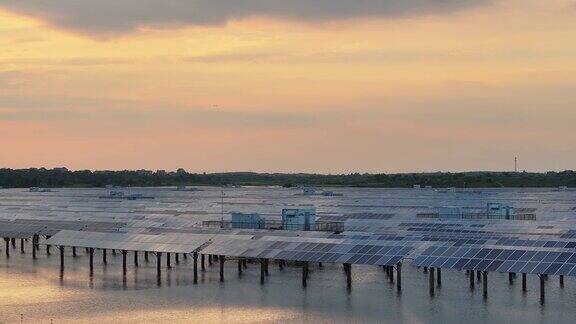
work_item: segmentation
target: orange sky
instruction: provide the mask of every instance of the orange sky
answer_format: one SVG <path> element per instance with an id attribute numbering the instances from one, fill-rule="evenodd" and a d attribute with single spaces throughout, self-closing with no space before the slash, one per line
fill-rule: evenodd
<path id="1" fill-rule="evenodd" d="M 188 19 L 174 23 L 171 16 L 140 18 L 134 25 L 117 27 L 103 17 L 81 25 L 80 12 L 45 12 L 38 1 L 29 1 L 30 6 L 14 7 L 0 2 L 0 167 L 43 167 L 66 166 L 72 169 L 175 169 L 181 167 L 191 171 L 390 172 L 451 170 L 504 170 L 513 168 L 514 156 L 519 156 L 520 167 L 531 171 L 575 169 L 576 161 L 576 2 L 569 0 L 499 0 L 452 10 L 414 10 L 414 14 L 376 13 L 372 15 L 345 12 L 315 20 L 313 13 L 303 21 L 286 14 L 257 11 L 207 24 Z"/>

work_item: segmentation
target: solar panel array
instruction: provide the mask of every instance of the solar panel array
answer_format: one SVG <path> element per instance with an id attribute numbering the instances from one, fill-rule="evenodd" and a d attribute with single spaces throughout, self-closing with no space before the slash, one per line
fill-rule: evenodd
<path id="1" fill-rule="evenodd" d="M 536 249 L 496 248 L 434 246 L 427 249 L 412 262 L 413 266 L 418 266 L 442 268 L 470 270 L 507 273 L 505 272 L 536 274 L 559 275 L 567 275 L 572 276 L 576 275 L 576 252 L 571 252 L 555 250 L 545 251 Z"/>

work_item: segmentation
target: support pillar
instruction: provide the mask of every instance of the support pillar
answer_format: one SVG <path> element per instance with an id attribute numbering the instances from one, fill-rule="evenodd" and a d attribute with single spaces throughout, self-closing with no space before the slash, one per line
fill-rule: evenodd
<path id="1" fill-rule="evenodd" d="M 511 285 L 513 285 L 513 282 L 514 278 L 513 273 L 508 273 L 508 278 L 510 286 Z"/>
<path id="2" fill-rule="evenodd" d="M 179 253 L 175 253 L 175 260 L 176 264 L 179 264 Z"/>
<path id="3" fill-rule="evenodd" d="M 148 256 L 148 252 L 146 251 L 145 250 L 144 255 L 145 262 L 148 262 L 149 260 Z"/>
<path id="4" fill-rule="evenodd" d="M 561 275 L 559 277 L 559 283 L 561 288 L 565 287 L 564 286 L 564 277 L 565 276 Z"/>
<path id="5" fill-rule="evenodd" d="M 193 263 L 194 281 L 195 285 L 198 281 L 198 271 L 197 267 L 198 263 L 198 254 L 199 253 L 195 252 L 193 254 Z"/>
<path id="6" fill-rule="evenodd" d="M 139 252 L 138 251 L 134 251 L 134 266 L 137 267 L 138 267 L 139 263 L 138 262 L 138 256 Z"/>
<path id="7" fill-rule="evenodd" d="M 430 267 L 429 270 L 429 289 L 431 294 L 434 294 L 435 284 L 434 276 L 434 272 L 435 272 L 433 267 Z"/>
<path id="8" fill-rule="evenodd" d="M 16 240 L 15 238 L 11 238 L 11 240 L 12 248 L 15 249 L 16 247 Z"/>
<path id="9" fill-rule="evenodd" d="M 526 277 L 527 276 L 526 273 L 522 273 L 522 291 L 525 292 L 526 292 L 527 288 Z"/>
<path id="10" fill-rule="evenodd" d="M 476 271 L 476 276 L 477 282 L 480 282 L 481 280 L 481 271 Z"/>
<path id="11" fill-rule="evenodd" d="M 60 270 L 63 271 L 64 271 L 64 246 L 60 246 L 59 248 L 60 252 Z"/>
<path id="12" fill-rule="evenodd" d="M 102 251 L 103 263 L 105 266 L 107 263 L 107 249 L 103 249 Z"/>
<path id="13" fill-rule="evenodd" d="M 224 280 L 224 268 L 225 258 L 224 256 L 220 256 L 219 258 L 220 264 L 220 282 L 223 282 Z"/>
<path id="14" fill-rule="evenodd" d="M 204 271 L 205 271 L 205 255 L 203 254 L 201 254 L 201 270 Z"/>
<path id="15" fill-rule="evenodd" d="M 302 286 L 305 287 L 307 286 L 308 270 L 308 262 L 303 262 L 302 273 Z"/>
<path id="16" fill-rule="evenodd" d="M 483 297 L 486 298 L 488 297 L 488 273 L 487 271 L 483 271 Z"/>
<path id="17" fill-rule="evenodd" d="M 168 269 L 172 268 L 171 267 L 171 263 L 170 258 L 171 260 L 171 255 L 172 254 L 168 253 L 166 255 L 166 264 Z"/>
<path id="18" fill-rule="evenodd" d="M 76 251 L 76 247 L 72 247 L 72 251 L 73 257 L 76 257 L 77 255 Z"/>
<path id="19" fill-rule="evenodd" d="M 5 239 L 5 249 L 6 257 L 9 258 L 10 256 L 10 247 L 9 238 L 5 238 L 4 241 Z"/>
<path id="20" fill-rule="evenodd" d="M 32 255 L 33 259 L 36 259 L 37 243 L 37 235 L 33 235 L 32 240 Z"/>
<path id="21" fill-rule="evenodd" d="M 238 274 L 241 275 L 242 273 L 242 260 L 240 259 L 238 259 L 238 266 L 237 264 L 238 270 Z"/>
<path id="22" fill-rule="evenodd" d="M 344 264 L 344 268 L 346 276 L 347 288 L 350 289 L 351 289 L 352 283 L 352 279 L 351 274 L 352 268 L 351 264 Z"/>
<path id="23" fill-rule="evenodd" d="M 260 280 L 261 284 L 264 284 L 265 278 L 265 270 L 264 259 L 260 259 Z"/>
<path id="24" fill-rule="evenodd" d="M 389 282 L 392 283 L 394 282 L 394 273 L 393 266 L 388 266 L 389 272 Z"/>
<path id="25" fill-rule="evenodd" d="M 92 275 L 93 271 L 93 260 L 94 252 L 94 248 L 90 248 L 89 251 L 89 262 L 90 272 Z"/>
<path id="26" fill-rule="evenodd" d="M 396 274 L 397 280 L 396 279 L 397 285 L 397 291 L 400 292 L 402 288 L 401 289 L 402 283 L 402 276 L 401 278 L 402 270 L 402 263 L 398 263 L 396 266 L 396 270 L 397 276 Z"/>
<path id="27" fill-rule="evenodd" d="M 25 243 L 24 238 L 21 238 L 20 241 L 20 249 L 21 253 L 24 253 Z"/>
<path id="28" fill-rule="evenodd" d="M 161 252 L 157 252 L 156 254 L 157 258 L 157 274 L 158 278 L 160 278 L 161 272 L 161 258 L 162 254 Z"/>
<path id="29" fill-rule="evenodd" d="M 211 265 L 212 265 L 212 255 L 208 255 L 208 264 Z"/>
<path id="30" fill-rule="evenodd" d="M 46 254 L 49 255 L 50 255 L 50 245 L 46 245 Z M 51 236 L 46 236 L 46 239 L 49 239 L 50 237 Z"/>
<path id="31" fill-rule="evenodd" d="M 122 263 L 123 275 L 126 275 L 127 269 L 127 252 L 126 250 L 122 250 Z"/>
<path id="32" fill-rule="evenodd" d="M 442 284 L 442 272 L 441 268 L 437 268 L 437 272 L 436 277 L 437 286 L 440 287 Z"/>
<path id="33" fill-rule="evenodd" d="M 285 269 L 284 268 L 284 262 L 283 260 L 279 260 L 278 263 L 280 271 L 281 270 Z"/>
<path id="34" fill-rule="evenodd" d="M 470 271 L 469 274 L 469 281 L 470 289 L 474 289 L 475 284 L 474 275 L 474 271 Z"/>
<path id="35" fill-rule="evenodd" d="M 540 283 L 540 299 L 541 303 L 544 303 L 545 299 L 545 279 L 544 275 L 539 275 Z"/>
<path id="36" fill-rule="evenodd" d="M 265 276 L 269 276 L 268 266 L 269 264 L 269 259 L 264 259 L 265 271 Z"/>

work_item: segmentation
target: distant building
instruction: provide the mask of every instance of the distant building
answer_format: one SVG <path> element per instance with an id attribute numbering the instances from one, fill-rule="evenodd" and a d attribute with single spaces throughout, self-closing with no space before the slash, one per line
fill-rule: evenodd
<path id="1" fill-rule="evenodd" d="M 306 231 L 315 230 L 316 216 L 316 208 L 308 208 L 306 209 L 282 209 L 282 226 L 284 230 L 297 230 Z"/>
<path id="2" fill-rule="evenodd" d="M 415 184 L 414 186 L 413 184 L 413 189 L 421 189 L 421 185 L 417 184 Z"/>
<path id="3" fill-rule="evenodd" d="M 265 219 L 260 216 L 259 214 L 255 213 L 248 213 L 232 212 L 232 228 L 247 229 L 265 229 Z"/>

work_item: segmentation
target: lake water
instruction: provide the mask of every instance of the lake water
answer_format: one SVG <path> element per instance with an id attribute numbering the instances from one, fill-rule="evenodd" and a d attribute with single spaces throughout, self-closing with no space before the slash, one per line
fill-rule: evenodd
<path id="1" fill-rule="evenodd" d="M 161 281 L 158 286 L 154 259 L 147 263 L 140 257 L 140 267 L 132 267 L 130 255 L 127 276 L 122 275 L 121 255 L 109 255 L 106 267 L 100 261 L 100 254 L 95 255 L 95 268 L 92 277 L 88 269 L 88 256 L 81 249 L 75 259 L 67 249 L 65 272 L 61 275 L 57 250 L 47 256 L 43 248 L 34 261 L 28 244 L 24 255 L 14 249 L 9 259 L 0 254 L 0 323 L 74 323 L 81 322 L 104 323 L 120 322 L 137 323 L 180 322 L 298 322 L 460 323 L 576 323 L 576 279 L 566 278 L 564 288 L 559 288 L 558 277 L 550 277 L 546 283 L 546 303 L 540 304 L 537 276 L 528 276 L 528 293 L 522 293 L 519 280 L 510 286 L 507 274 L 489 273 L 489 297 L 484 300 L 480 286 L 471 291 L 465 272 L 443 270 L 443 286 L 430 295 L 427 274 L 406 262 L 403 268 L 403 289 L 399 294 L 381 269 L 375 267 L 353 266 L 353 287 L 348 292 L 342 266 L 325 264 L 321 269 L 314 265 L 306 288 L 301 287 L 301 268 L 287 267 L 282 270 L 272 264 L 264 286 L 259 283 L 259 265 L 252 264 L 239 276 L 234 262 L 227 263 L 224 283 L 219 282 L 219 270 L 216 263 L 200 274 L 198 285 L 192 282 L 192 259 L 182 260 L 171 269 L 163 269 Z M 481 208 L 488 202 L 505 202 L 520 208 L 535 208 L 538 219 L 569 219 L 575 217 L 576 193 L 537 189 L 515 190 L 505 189 L 474 192 L 440 193 L 430 190 L 336 189 L 343 197 L 301 196 L 297 190 L 274 188 L 225 189 L 224 214 L 234 210 L 257 212 L 277 218 L 281 207 L 315 205 L 320 215 L 326 215 L 365 211 L 394 213 L 396 218 L 413 218 L 416 213 L 430 211 L 433 207 L 452 205 Z M 0 214 L 4 217 L 48 217 L 57 215 L 128 218 L 140 216 L 158 220 L 171 217 L 192 222 L 221 219 L 221 192 L 219 188 L 207 188 L 198 192 L 178 192 L 164 188 L 130 190 L 134 192 L 155 195 L 157 199 L 146 201 L 113 201 L 98 199 L 106 190 L 84 189 L 64 189 L 50 193 L 31 193 L 20 190 L 0 190 Z"/>

